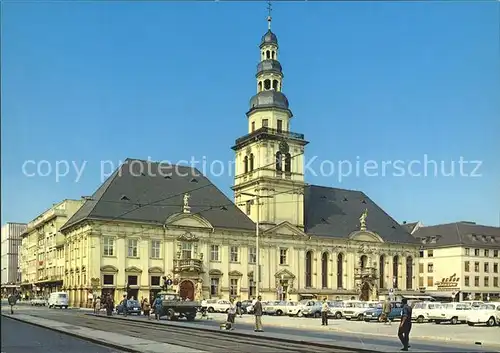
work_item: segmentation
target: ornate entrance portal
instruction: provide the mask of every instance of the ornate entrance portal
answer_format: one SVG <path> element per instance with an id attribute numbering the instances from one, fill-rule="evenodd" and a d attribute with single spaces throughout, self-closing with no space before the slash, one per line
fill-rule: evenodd
<path id="1" fill-rule="evenodd" d="M 180 283 L 179 289 L 179 293 L 180 297 L 184 299 L 188 298 L 189 300 L 193 301 L 194 299 L 195 290 L 193 282 L 189 280 L 185 280 Z"/>

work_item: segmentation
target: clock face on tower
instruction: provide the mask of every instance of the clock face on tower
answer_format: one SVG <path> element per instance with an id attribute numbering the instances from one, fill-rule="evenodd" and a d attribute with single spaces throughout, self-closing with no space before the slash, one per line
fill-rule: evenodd
<path id="1" fill-rule="evenodd" d="M 288 153 L 289 151 L 289 146 L 286 140 L 282 140 L 279 145 L 279 151 L 284 154 Z"/>

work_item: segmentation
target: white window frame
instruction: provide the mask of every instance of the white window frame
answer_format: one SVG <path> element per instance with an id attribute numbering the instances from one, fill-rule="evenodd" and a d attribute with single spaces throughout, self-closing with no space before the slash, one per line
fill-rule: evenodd
<path id="1" fill-rule="evenodd" d="M 150 257 L 154 259 L 161 259 L 161 240 L 156 239 L 152 239 L 151 242 L 151 255 Z"/>
<path id="2" fill-rule="evenodd" d="M 127 253 L 128 257 L 132 257 L 134 258 L 139 257 L 139 244 L 138 239 L 128 239 L 127 246 Z M 134 255 L 134 251 L 135 249 L 135 253 Z"/>
<path id="3" fill-rule="evenodd" d="M 239 248 L 236 246 L 231 246 L 230 249 L 230 262 L 239 262 Z"/>
<path id="4" fill-rule="evenodd" d="M 216 244 L 212 245 L 211 244 L 210 251 L 210 261 L 220 261 L 220 249 L 219 245 L 214 245 Z"/>
<path id="5" fill-rule="evenodd" d="M 115 256 L 115 240 L 113 237 L 105 236 L 103 239 L 103 256 Z"/>

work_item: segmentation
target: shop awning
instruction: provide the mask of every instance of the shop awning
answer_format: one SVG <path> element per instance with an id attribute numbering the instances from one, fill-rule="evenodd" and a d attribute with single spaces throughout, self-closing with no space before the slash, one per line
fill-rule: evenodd
<path id="1" fill-rule="evenodd" d="M 425 294 L 429 295 L 435 298 L 455 298 L 455 296 L 460 292 L 458 291 L 433 291 L 431 292 L 426 292 Z"/>

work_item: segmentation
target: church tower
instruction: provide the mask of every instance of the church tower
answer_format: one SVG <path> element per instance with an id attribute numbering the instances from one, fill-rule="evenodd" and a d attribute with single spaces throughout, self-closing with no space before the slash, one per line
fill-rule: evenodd
<path id="1" fill-rule="evenodd" d="M 249 110 L 246 114 L 248 121 L 248 134 L 237 139 L 232 148 L 235 152 L 235 180 L 233 188 L 235 195 L 235 202 L 254 222 L 258 222 L 263 228 L 269 228 L 284 221 L 303 229 L 304 225 L 304 146 L 308 143 L 302 134 L 291 132 L 290 123 L 293 115 L 290 109 L 288 100 L 282 91 L 284 77 L 278 54 L 278 38 L 271 30 L 271 10 L 269 6 L 268 30 L 262 38 L 259 51 L 260 61 L 257 66 L 256 81 L 257 94 L 251 98 Z"/>

